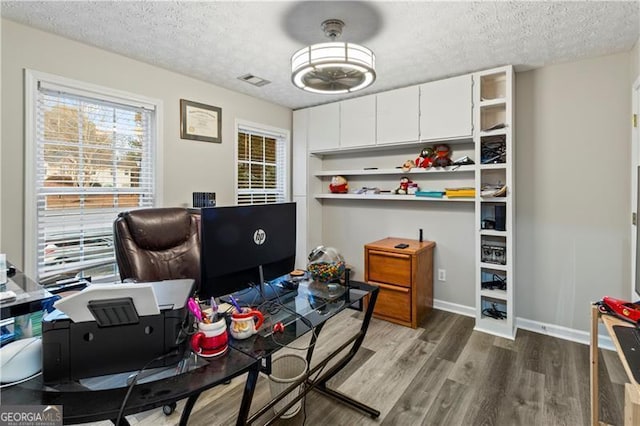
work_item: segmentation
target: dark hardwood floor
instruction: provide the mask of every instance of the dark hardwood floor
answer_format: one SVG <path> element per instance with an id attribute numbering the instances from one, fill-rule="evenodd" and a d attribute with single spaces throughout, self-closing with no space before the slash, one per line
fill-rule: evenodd
<path id="1" fill-rule="evenodd" d="M 278 421 L 278 425 L 515 425 L 588 425 L 590 417 L 589 392 L 589 346 L 522 330 L 518 331 L 515 341 L 473 331 L 474 319 L 442 311 L 435 310 L 416 330 L 373 319 L 362 348 L 350 365 L 330 382 L 331 386 L 381 411 L 380 419 L 373 419 L 313 392 L 309 394 L 300 413 L 291 419 Z M 243 377 L 202 394 L 190 418 L 190 425 L 234 425 L 244 385 Z M 600 381 L 601 421 L 614 425 L 622 425 L 625 373 L 615 353 L 604 350 L 601 354 Z M 327 325 L 323 331 L 316 351 L 319 355 L 340 343 L 339 337 L 358 326 L 361 314 L 348 310 Z M 177 424 L 184 400 L 172 416 L 164 416 L 159 409 L 127 417 L 132 424 L 153 425 Z M 269 400 L 269 386 L 267 377 L 260 377 L 253 405 L 257 407 Z M 296 347 L 305 347 L 306 341 L 296 342 Z"/>

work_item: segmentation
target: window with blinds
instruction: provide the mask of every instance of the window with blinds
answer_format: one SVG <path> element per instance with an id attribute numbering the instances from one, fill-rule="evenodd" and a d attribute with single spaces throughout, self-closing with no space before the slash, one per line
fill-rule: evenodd
<path id="1" fill-rule="evenodd" d="M 288 201 L 287 139 L 283 136 L 239 126 L 237 140 L 237 204 L 260 204 L 284 202 Z"/>
<path id="2" fill-rule="evenodd" d="M 36 271 L 38 281 L 48 284 L 66 278 L 91 276 L 93 281 L 114 278 L 116 271 L 112 226 L 118 212 L 138 207 L 152 207 L 154 203 L 154 120 L 155 108 L 151 105 L 138 105 L 92 92 L 85 94 L 79 89 L 38 81 L 35 97 L 34 161 L 35 171 L 32 184 L 35 207 Z"/>

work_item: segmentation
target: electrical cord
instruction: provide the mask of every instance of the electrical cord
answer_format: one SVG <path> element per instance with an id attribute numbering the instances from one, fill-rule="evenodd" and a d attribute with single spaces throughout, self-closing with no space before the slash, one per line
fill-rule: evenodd
<path id="1" fill-rule="evenodd" d="M 482 310 L 482 314 L 495 319 L 504 319 L 508 318 L 506 312 L 499 310 L 496 303 L 492 303 L 492 305 L 490 308 L 486 308 Z"/>
<path id="2" fill-rule="evenodd" d="M 138 376 L 145 370 L 153 363 L 160 360 L 171 356 L 177 355 L 181 352 L 177 349 L 154 358 L 145 364 L 142 368 L 138 370 L 134 377 L 129 386 L 126 394 L 121 404 L 115 424 L 117 426 L 119 426 L 128 400 L 134 387 L 137 383 Z"/>

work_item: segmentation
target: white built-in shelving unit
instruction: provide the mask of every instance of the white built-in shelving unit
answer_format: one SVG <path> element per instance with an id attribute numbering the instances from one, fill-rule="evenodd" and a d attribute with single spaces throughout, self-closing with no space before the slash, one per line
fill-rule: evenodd
<path id="1" fill-rule="evenodd" d="M 513 86 L 514 78 L 512 66 L 494 69 L 300 110 L 294 112 L 294 151 L 306 150 L 306 162 L 294 165 L 293 180 L 302 179 L 306 184 L 297 191 L 297 201 L 305 203 L 300 210 L 306 212 L 305 244 L 300 245 L 298 256 L 305 258 L 309 250 L 322 242 L 322 209 L 324 200 L 342 200 L 346 208 L 355 200 L 370 202 L 423 202 L 426 210 L 431 203 L 473 203 L 475 211 L 475 247 L 476 329 L 508 338 L 514 338 L 514 211 Z M 476 164 L 404 171 L 400 167 L 407 158 L 415 159 L 422 148 L 444 142 L 450 146 L 453 160 L 468 155 Z M 419 184 L 421 190 L 443 190 L 449 187 L 474 187 L 477 196 L 466 198 L 433 198 L 385 193 L 354 193 L 360 188 L 378 188 L 387 191 L 396 187 L 403 175 Z M 349 181 L 349 194 L 335 194 L 328 192 L 331 178 L 337 175 L 344 176 Z M 507 186 L 506 197 L 481 197 L 481 191 L 486 184 L 503 184 Z M 506 151 L 503 160 L 484 162 L 487 148 L 497 146 Z M 506 289 L 482 288 L 482 283 L 495 275 L 506 281 Z M 495 229 L 496 212 L 504 212 L 506 226 Z M 504 313 L 505 319 L 495 319 L 486 314 L 488 307 Z M 488 247 L 505 256 L 482 256 Z"/>

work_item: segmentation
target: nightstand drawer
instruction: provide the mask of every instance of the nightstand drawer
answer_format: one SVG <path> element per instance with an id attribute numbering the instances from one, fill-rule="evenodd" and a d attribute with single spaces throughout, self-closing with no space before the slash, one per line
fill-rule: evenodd
<path id="1" fill-rule="evenodd" d="M 395 286 L 379 283 L 371 283 L 380 287 L 380 289 L 374 312 L 374 316 L 380 316 L 384 318 L 399 321 L 403 323 L 411 323 L 411 311 L 412 307 L 411 298 L 411 288 Z"/>
<path id="2" fill-rule="evenodd" d="M 406 287 L 411 287 L 412 283 L 411 279 L 412 267 L 412 257 L 408 255 L 372 250 L 368 250 L 368 280 L 380 283 L 384 283 L 398 285 Z"/>

